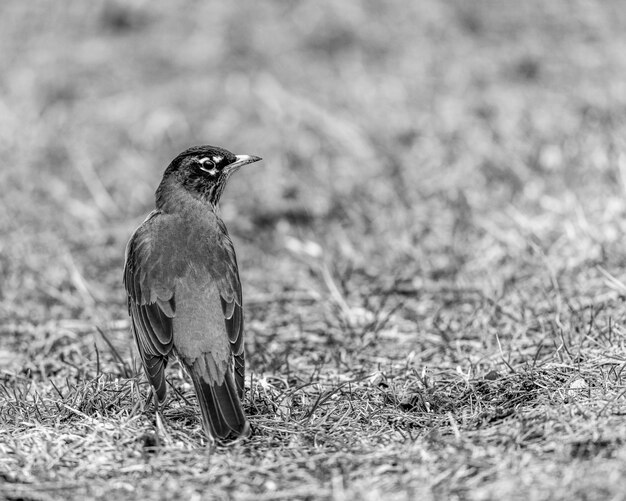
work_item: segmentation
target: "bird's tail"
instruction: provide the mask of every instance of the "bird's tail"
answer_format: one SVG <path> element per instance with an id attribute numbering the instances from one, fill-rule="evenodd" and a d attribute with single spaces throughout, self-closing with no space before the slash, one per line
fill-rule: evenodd
<path id="1" fill-rule="evenodd" d="M 191 369 L 190 372 L 202 414 L 204 430 L 207 434 L 219 443 L 226 443 L 249 436 L 251 432 L 250 426 L 244 414 L 242 404 L 233 377 L 232 370 L 227 370 L 222 384 L 206 382 L 203 377 Z"/>

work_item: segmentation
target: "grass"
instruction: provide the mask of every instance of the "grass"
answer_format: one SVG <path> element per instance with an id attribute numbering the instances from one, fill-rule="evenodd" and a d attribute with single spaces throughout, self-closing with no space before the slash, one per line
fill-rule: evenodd
<path id="1" fill-rule="evenodd" d="M 63 9 L 37 0 L 3 2 L 0 18 L 0 154 L 0 497 L 10 500 L 99 499 L 374 499 L 626 499 L 626 374 L 625 143 L 626 20 L 620 1 L 534 2 L 512 6 L 507 2 L 311 2 L 67 2 Z M 225 193 L 222 211 L 237 250 L 244 289 L 249 367 L 246 408 L 256 434 L 247 442 L 228 448 L 209 448 L 203 436 L 191 385 L 173 363 L 164 420 L 157 420 L 131 338 L 121 280 L 125 242 L 153 204 L 153 192 L 168 161 L 189 145 L 206 143 L 264 157 L 264 162 L 238 174 Z"/>

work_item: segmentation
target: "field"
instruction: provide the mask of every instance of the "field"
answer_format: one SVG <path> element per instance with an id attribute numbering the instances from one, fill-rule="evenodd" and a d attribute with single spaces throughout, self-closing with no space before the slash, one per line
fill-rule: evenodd
<path id="1" fill-rule="evenodd" d="M 442 1 L 162 2 L 3 0 L 0 15 L 0 499 L 37 501 L 93 499 L 374 500 L 626 499 L 626 10 L 620 0 Z M 237 250 L 244 295 L 249 366 L 245 406 L 255 432 L 251 440 L 229 447 L 209 447 L 203 434 L 191 385 L 175 362 L 168 370 L 168 400 L 158 420 L 130 333 L 122 277 L 125 242 L 154 205 L 153 193 L 168 162 L 185 147 L 209 143 L 265 159 L 234 176 L 224 195 L 221 211 Z"/>

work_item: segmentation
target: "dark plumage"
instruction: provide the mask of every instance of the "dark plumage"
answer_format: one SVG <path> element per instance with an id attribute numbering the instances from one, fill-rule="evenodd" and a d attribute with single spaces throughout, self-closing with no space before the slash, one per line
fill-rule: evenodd
<path id="1" fill-rule="evenodd" d="M 124 279 L 133 332 L 147 377 L 154 389 L 158 402 L 163 402 L 166 395 L 165 370 L 169 356 L 174 353 L 191 376 L 201 409 L 205 431 L 214 441 L 223 442 L 250 434 L 250 428 L 242 409 L 245 365 L 243 334 L 242 294 L 234 248 L 224 224 L 215 211 L 228 178 L 243 165 L 261 160 L 252 156 L 236 156 L 224 149 L 210 146 L 201 146 L 185 150 L 170 163 L 156 192 L 156 208 L 133 234 L 127 246 Z"/>

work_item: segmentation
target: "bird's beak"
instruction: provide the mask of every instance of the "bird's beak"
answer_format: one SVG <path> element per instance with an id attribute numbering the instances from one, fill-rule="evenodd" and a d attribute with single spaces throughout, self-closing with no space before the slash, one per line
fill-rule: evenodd
<path id="1" fill-rule="evenodd" d="M 227 167 L 229 170 L 238 169 L 244 165 L 256 162 L 263 159 L 259 157 L 250 155 L 236 155 L 236 161 L 228 165 Z"/>

